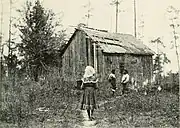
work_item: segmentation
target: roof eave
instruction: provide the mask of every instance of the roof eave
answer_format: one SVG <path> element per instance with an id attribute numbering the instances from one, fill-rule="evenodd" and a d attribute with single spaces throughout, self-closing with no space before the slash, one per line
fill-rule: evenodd
<path id="1" fill-rule="evenodd" d="M 125 52 L 119 53 L 121 52 L 106 52 L 102 50 L 103 53 L 108 54 L 127 54 L 134 55 L 147 56 L 153 56 L 155 54 L 149 53 L 135 53 Z"/>

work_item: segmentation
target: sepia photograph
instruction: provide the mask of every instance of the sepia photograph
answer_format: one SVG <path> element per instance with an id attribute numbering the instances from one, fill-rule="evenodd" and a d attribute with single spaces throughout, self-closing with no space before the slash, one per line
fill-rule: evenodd
<path id="1" fill-rule="evenodd" d="M 176 128 L 180 127 L 179 111 L 180 107 L 180 43 L 180 0 L 0 0 L 0 128 Z"/>

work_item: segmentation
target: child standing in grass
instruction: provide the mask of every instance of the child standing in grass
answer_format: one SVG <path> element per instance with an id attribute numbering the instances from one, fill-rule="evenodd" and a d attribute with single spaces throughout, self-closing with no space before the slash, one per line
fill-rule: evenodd
<path id="1" fill-rule="evenodd" d="M 83 76 L 82 80 L 83 82 L 81 87 L 84 91 L 83 96 L 82 94 L 81 105 L 81 109 L 84 110 L 84 109 L 87 110 L 88 116 L 90 120 L 94 119 L 93 116 L 94 109 L 96 109 L 97 108 L 96 103 L 96 96 L 95 91 L 97 87 L 97 79 L 94 68 L 91 66 L 87 66 L 85 70 L 84 76 Z"/>
<path id="2" fill-rule="evenodd" d="M 115 69 L 113 69 L 110 74 L 108 78 L 108 79 L 111 84 L 112 97 L 113 96 L 114 96 L 116 89 L 116 82 Z"/>
<path id="3" fill-rule="evenodd" d="M 124 94 L 128 92 L 128 85 L 129 79 L 129 75 L 127 70 L 125 70 L 124 69 L 123 74 L 121 82 L 123 90 L 122 88 L 122 94 Z"/>

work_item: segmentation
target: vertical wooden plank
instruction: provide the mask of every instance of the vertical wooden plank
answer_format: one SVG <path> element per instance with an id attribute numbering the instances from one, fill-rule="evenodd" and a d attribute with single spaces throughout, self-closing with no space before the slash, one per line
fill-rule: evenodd
<path id="1" fill-rule="evenodd" d="M 74 79 L 75 77 L 75 68 L 76 64 L 75 66 L 76 62 L 75 64 L 76 60 L 76 58 L 75 53 L 76 55 L 75 50 L 75 42 L 73 40 L 71 44 L 72 44 L 72 69 L 73 75 L 72 75 Z"/>
<path id="2" fill-rule="evenodd" d="M 100 79 L 101 77 L 100 81 L 102 81 L 103 77 L 102 79 L 103 75 L 103 57 L 101 49 L 98 49 L 98 58 L 97 56 L 98 60 L 98 68 Z"/>
<path id="3" fill-rule="evenodd" d="M 86 54 L 86 41 L 85 34 L 82 32 L 80 32 L 80 46 L 79 44 L 80 50 L 80 68 L 81 66 L 80 71 L 80 77 L 82 77 L 84 73 L 84 70 L 86 66 L 86 57 L 87 59 Z"/>
<path id="4" fill-rule="evenodd" d="M 83 57 L 84 60 L 84 64 L 83 67 L 85 68 L 87 65 L 87 50 L 86 52 L 87 48 L 86 38 L 84 34 L 83 35 L 83 45 L 84 43 L 83 50 L 84 59 Z"/>
<path id="5" fill-rule="evenodd" d="M 65 70 L 67 58 L 67 48 L 66 51 L 64 55 L 64 61 L 65 59 L 63 67 L 64 73 L 64 77 L 66 81 L 66 79 L 67 71 Z"/>
<path id="6" fill-rule="evenodd" d="M 106 72 L 104 71 L 106 71 L 105 66 L 106 62 L 105 61 L 105 57 L 103 53 L 102 54 L 102 78 L 104 81 Z"/>
<path id="7" fill-rule="evenodd" d="M 94 66 L 94 48 L 92 40 L 90 40 L 90 54 L 91 64 L 90 62 L 91 66 L 95 67 Z"/>
<path id="8" fill-rule="evenodd" d="M 139 75 L 140 83 L 139 82 L 140 86 L 141 87 L 142 87 L 143 79 L 143 57 L 142 56 L 138 56 L 138 57 L 140 61 L 138 64 L 139 68 L 139 73 L 140 71 Z M 137 72 L 138 72 L 138 71 L 137 70 Z"/>
<path id="9" fill-rule="evenodd" d="M 119 59 L 119 55 L 116 55 L 116 73 L 117 79 L 117 83 L 120 83 L 120 73 L 119 64 L 120 66 Z"/>
<path id="10" fill-rule="evenodd" d="M 103 76 L 105 79 L 105 76 L 107 73 L 107 66 L 108 68 L 107 64 L 108 65 L 107 61 L 107 57 L 104 53 L 103 57 L 104 65 L 103 63 L 104 71 L 103 75 L 105 75 Z"/>
<path id="11" fill-rule="evenodd" d="M 150 66 L 149 64 L 150 70 L 150 83 L 152 86 L 153 76 L 153 60 L 152 56 L 149 56 L 149 62 Z"/>
<path id="12" fill-rule="evenodd" d="M 72 77 L 71 76 L 70 66 L 71 58 L 70 60 L 71 54 L 71 44 L 68 48 L 68 80 L 69 78 L 70 82 Z"/>
<path id="13" fill-rule="evenodd" d="M 62 73 L 63 75 L 62 76 L 64 80 L 64 76 L 65 74 L 64 70 L 65 66 L 64 68 L 65 60 L 65 52 L 62 57 Z"/>
<path id="14" fill-rule="evenodd" d="M 111 70 L 115 68 L 115 62 L 114 55 L 111 55 Z"/>
<path id="15" fill-rule="evenodd" d="M 77 43 L 77 36 L 79 36 L 76 34 L 75 38 L 74 39 L 75 52 L 76 52 L 74 61 L 75 61 L 75 79 L 77 79 L 77 76 L 78 76 L 78 43 Z M 76 32 L 77 33 L 77 32 Z"/>
<path id="16" fill-rule="evenodd" d="M 100 71 L 99 65 L 100 61 L 99 58 L 99 54 L 98 45 L 96 45 L 96 53 L 97 65 L 97 71 L 98 75 Z"/>
<path id="17" fill-rule="evenodd" d="M 87 41 L 88 47 L 87 45 L 88 49 L 88 64 L 91 65 L 92 65 L 91 58 L 91 44 L 90 39 L 87 39 Z"/>
<path id="18" fill-rule="evenodd" d="M 80 55 L 79 59 L 80 57 L 79 64 L 79 79 L 82 78 L 83 74 L 82 75 L 83 69 L 83 62 L 84 56 L 83 52 L 84 44 L 82 39 L 83 39 L 82 31 L 80 31 L 79 34 L 79 41 L 78 42 L 79 46 L 78 44 L 79 48 L 79 57 Z"/>
<path id="19" fill-rule="evenodd" d="M 112 58 L 113 60 L 113 58 L 110 54 L 109 56 L 109 60 L 110 58 L 109 64 L 109 68 L 108 75 L 110 73 L 113 67 L 112 63 L 113 64 Z"/>
<path id="20" fill-rule="evenodd" d="M 66 69 L 67 66 L 67 70 L 65 70 L 65 74 L 65 79 L 68 80 L 68 48 L 67 48 L 65 56 L 65 69 Z"/>
<path id="21" fill-rule="evenodd" d="M 145 67 L 146 71 L 145 69 L 145 74 L 147 71 L 146 78 L 147 80 L 148 78 L 148 82 L 150 85 L 151 79 L 150 75 L 151 73 L 151 69 L 150 65 L 149 56 L 146 56 Z M 149 68 L 148 69 L 148 67 L 149 67 Z"/>
<path id="22" fill-rule="evenodd" d="M 70 56 L 69 60 L 70 58 L 69 69 L 70 71 L 69 72 L 70 78 L 71 76 L 71 81 L 74 81 L 74 77 L 72 76 L 74 76 L 73 69 L 73 65 L 74 61 L 73 56 L 74 58 L 73 54 L 74 50 L 73 52 L 73 45 L 75 44 L 71 43 L 69 48 L 70 50 L 70 54 L 69 58 Z"/>
<path id="23" fill-rule="evenodd" d="M 84 69 L 87 65 L 87 56 L 86 52 L 87 54 L 86 49 L 86 37 L 84 33 L 83 35 L 83 42 L 84 44 L 83 53 L 85 57 L 84 59 L 83 57 L 84 61 Z"/>
<path id="24" fill-rule="evenodd" d="M 96 44 L 97 43 L 93 42 L 93 47 L 94 57 L 93 55 L 94 61 L 94 68 L 97 73 L 97 51 Z"/>
<path id="25" fill-rule="evenodd" d="M 146 75 L 147 77 L 148 72 L 144 72 L 146 71 L 146 67 L 145 63 L 146 59 L 146 56 L 142 56 L 142 73 L 143 79 L 142 77 L 142 82 L 146 80 Z"/>
<path id="26" fill-rule="evenodd" d="M 78 76 L 77 74 L 77 79 L 81 79 L 81 65 L 80 67 L 81 61 L 80 63 L 81 59 L 80 61 L 80 54 L 81 56 L 80 51 L 81 47 L 80 44 L 81 46 L 80 38 L 81 34 L 80 36 L 80 31 L 78 31 L 77 36 L 77 43 L 76 41 L 77 47 L 77 52 L 76 50 L 77 54 L 77 64 L 78 65 L 77 68 L 78 66 L 77 71 Z"/>
<path id="27" fill-rule="evenodd" d="M 106 74 L 109 74 L 111 70 L 111 62 L 112 60 L 110 55 L 108 53 L 106 56 L 106 67 L 107 71 L 106 69 Z"/>
<path id="28" fill-rule="evenodd" d="M 89 61 L 88 48 L 88 38 L 85 38 L 86 44 L 85 42 L 86 46 L 85 48 L 86 54 L 86 66 L 89 65 Z"/>
<path id="29" fill-rule="evenodd" d="M 122 72 L 121 74 L 122 70 L 122 69 L 124 66 L 123 54 L 120 54 L 119 58 L 119 62 L 120 66 L 119 64 L 119 69 L 120 73 L 119 71 L 120 80 L 121 82 Z"/>
<path id="30" fill-rule="evenodd" d="M 116 69 L 117 82 L 118 84 L 119 82 L 119 77 L 120 79 L 119 71 L 120 73 L 119 64 L 120 66 L 119 59 L 119 55 L 120 54 L 116 55 L 116 67 L 115 71 Z"/>
<path id="31" fill-rule="evenodd" d="M 118 58 L 117 54 L 112 57 L 114 57 L 113 62 L 114 60 L 114 69 L 118 70 L 118 64 L 119 66 L 118 62 Z"/>

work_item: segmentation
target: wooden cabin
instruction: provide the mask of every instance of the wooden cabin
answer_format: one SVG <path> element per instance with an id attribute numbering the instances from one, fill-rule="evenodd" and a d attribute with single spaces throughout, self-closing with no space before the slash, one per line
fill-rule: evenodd
<path id="1" fill-rule="evenodd" d="M 100 82 L 106 82 L 108 77 L 112 69 L 116 69 L 117 83 L 119 83 L 121 79 L 123 69 L 127 69 L 131 78 L 131 82 L 138 85 L 142 85 L 145 81 L 147 84 L 151 83 L 153 64 L 152 55 L 153 57 L 153 51 L 148 48 L 148 47 L 138 40 L 133 36 L 128 34 L 112 33 L 107 31 L 84 27 L 77 27 L 73 33 L 64 49 L 62 60 L 62 67 L 64 79 L 66 81 L 73 81 L 75 82 L 83 77 L 85 66 L 90 65 L 94 67 L 98 74 Z"/>

